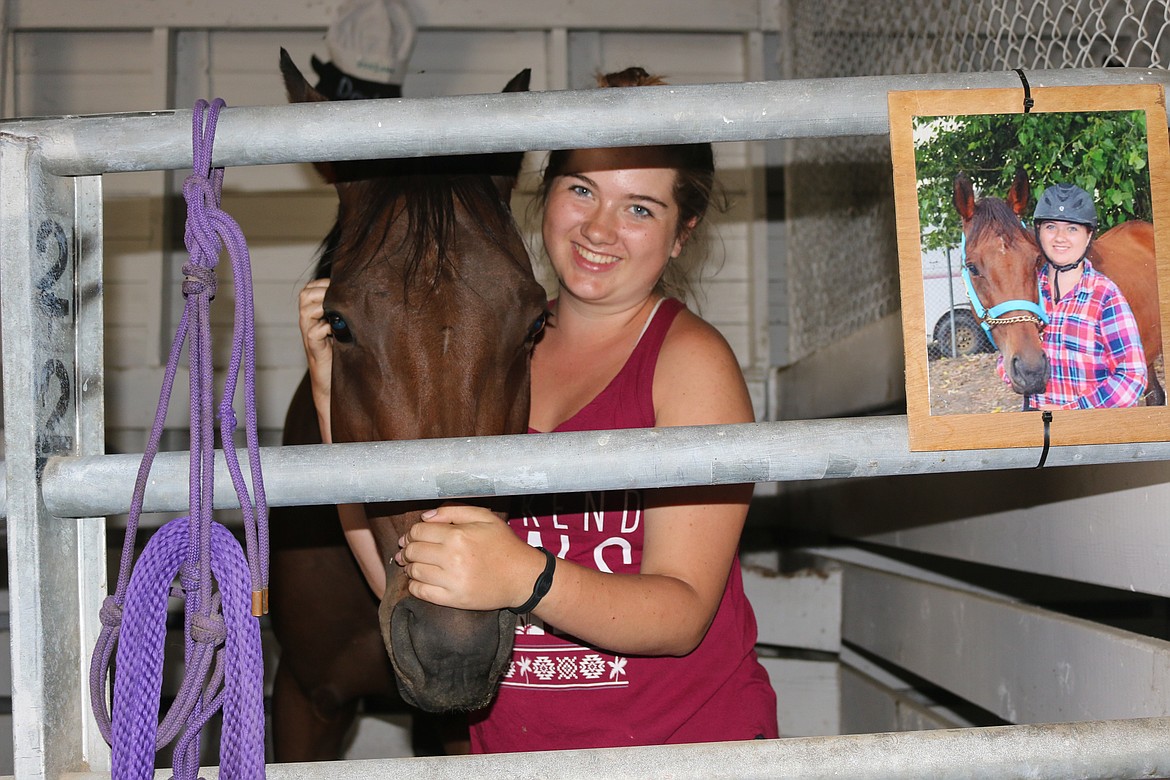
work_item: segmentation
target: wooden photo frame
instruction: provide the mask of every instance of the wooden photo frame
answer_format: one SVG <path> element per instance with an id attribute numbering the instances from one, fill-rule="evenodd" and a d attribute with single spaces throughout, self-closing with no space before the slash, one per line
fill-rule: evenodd
<path id="1" fill-rule="evenodd" d="M 1025 111 L 1023 89 L 892 92 L 889 96 L 891 145 L 896 206 L 910 448 L 915 451 L 1043 446 L 1046 430 L 1053 445 L 1164 441 L 1170 434 L 1170 407 L 1156 393 L 1136 399 L 1138 371 L 1125 372 L 1138 353 L 1129 342 L 1139 342 L 1152 365 L 1146 371 L 1165 388 L 1163 324 L 1170 323 L 1170 147 L 1164 91 L 1159 84 L 1076 88 L 1036 87 L 1029 93 L 1034 102 Z M 1105 292 L 1109 306 L 1092 309 L 1087 292 L 1083 312 L 1096 311 L 1102 318 L 1084 317 L 1090 336 L 1066 320 L 1066 328 L 1043 335 L 1038 312 L 1054 313 L 1039 289 L 1060 292 L 1061 276 L 1044 262 L 1033 223 L 1037 199 L 1049 185 L 1075 183 L 1092 195 L 1100 223 L 1085 254 L 1090 268 L 1133 293 L 1129 326 Z M 1060 396 L 1061 379 L 1044 385 L 1053 364 L 1058 377 L 1070 374 L 1060 361 L 1075 361 L 1065 344 L 1087 355 L 1094 321 L 1098 332 L 1109 330 L 1114 358 L 1099 350 L 1093 365 L 1113 384 L 1097 384 L 1095 395 L 1065 395 L 1081 408 L 1047 406 L 1050 416 L 1024 400 Z M 1143 241 L 1117 252 L 1118 235 L 1127 231 Z M 1144 223 L 1123 228 L 1103 242 L 1107 229 L 1126 221 Z M 1134 323 L 1141 325 L 1142 339 L 1119 338 L 1116 332 L 1132 333 Z M 976 224 L 997 220 L 1003 223 L 966 236 Z M 1117 402 L 1141 405 L 1097 409 L 1093 404 Z M 1011 387 L 1004 375 L 1005 356 L 1012 373 Z M 1026 395 L 1011 388 L 1046 388 Z M 1031 273 L 1031 292 L 1021 292 Z M 1069 224 L 1054 221 L 1050 231 Z M 1039 269 L 1050 275 L 1039 283 Z"/>

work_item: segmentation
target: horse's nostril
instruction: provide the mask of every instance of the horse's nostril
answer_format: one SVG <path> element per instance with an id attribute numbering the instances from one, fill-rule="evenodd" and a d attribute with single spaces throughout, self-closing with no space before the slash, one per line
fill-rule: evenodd
<path id="1" fill-rule="evenodd" d="M 399 602 L 394 608 L 388 622 L 388 628 L 383 635 L 387 650 L 399 679 L 405 683 L 405 688 L 421 688 L 426 683 L 426 674 L 414 643 L 411 630 L 415 615 L 411 607 L 412 599 L 408 598 Z"/>

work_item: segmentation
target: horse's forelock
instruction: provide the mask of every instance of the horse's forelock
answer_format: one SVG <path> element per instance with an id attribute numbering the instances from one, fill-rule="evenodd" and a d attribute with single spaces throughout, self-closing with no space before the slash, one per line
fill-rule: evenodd
<path id="1" fill-rule="evenodd" d="M 969 243 L 975 243 L 983 239 L 987 233 L 1013 242 L 1021 237 L 1027 238 L 1029 234 L 1023 227 L 1019 218 L 1003 199 L 991 197 L 983 197 L 976 202 L 968 239 Z"/>
<path id="2" fill-rule="evenodd" d="M 433 287 L 453 267 L 454 243 L 458 218 L 455 202 L 462 203 L 475 217 L 486 238 L 494 245 L 503 248 L 513 230 L 511 212 L 489 177 L 481 175 L 444 176 L 428 175 L 407 175 L 366 180 L 360 208 L 353 218 L 358 226 L 355 233 L 369 239 L 369 231 L 382 231 L 376 242 L 387 246 L 384 252 L 369 257 L 368 262 L 393 259 L 402 276 L 404 287 L 409 288 L 424 268 L 430 276 L 425 282 Z M 342 244 L 340 221 L 325 239 L 318 267 L 318 276 L 328 276 L 335 259 L 346 251 Z M 406 220 L 402 230 L 393 231 L 394 223 L 401 218 Z M 401 235 L 400 239 L 392 238 L 394 231 Z M 365 268 L 354 269 L 359 275 Z"/>

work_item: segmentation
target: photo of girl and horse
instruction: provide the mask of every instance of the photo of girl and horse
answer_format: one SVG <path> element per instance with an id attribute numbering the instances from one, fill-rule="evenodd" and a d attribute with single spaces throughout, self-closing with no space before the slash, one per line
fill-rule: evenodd
<path id="1" fill-rule="evenodd" d="M 1040 190 L 1030 182 L 1070 182 L 1095 195 L 1099 223 L 1089 252 L 1094 267 L 1118 284 L 1137 319 L 1148 364 L 1148 398 L 1165 403 L 1155 365 L 1160 366 L 1158 302 L 1144 111 L 944 117 L 915 117 L 914 124 L 922 139 L 915 147 L 921 220 L 935 229 L 924 232 L 922 248 L 961 247 L 959 274 L 967 295 L 949 316 L 1019 298 L 1034 302 L 1034 273 L 1040 253 L 1033 236 L 1033 208 Z M 1025 317 L 1021 334 L 1005 334 L 996 341 L 983 317 L 985 359 L 941 358 L 930 363 L 931 414 L 980 413 L 1021 410 L 1022 403 L 1006 404 L 997 396 L 1015 389 L 995 372 L 995 362 L 1040 349 L 1038 322 Z M 962 368 L 974 364 L 985 372 L 979 385 L 988 385 L 996 403 L 988 408 L 984 394 L 970 392 L 971 382 L 947 381 Z M 986 303 L 979 302 L 974 277 L 984 280 Z M 1002 266 L 998 275 L 978 267 L 988 261 Z M 983 193 L 1004 193 L 975 198 L 976 187 Z M 961 171 L 948 179 L 947 169 Z"/>
<path id="2" fill-rule="evenodd" d="M 1099 90 L 1036 89 L 1035 111 L 1024 111 L 1019 90 L 891 94 L 891 133 L 898 212 L 908 404 L 912 442 L 933 441 L 926 449 L 1032 445 L 1041 428 L 1036 398 L 1059 419 L 1059 428 L 1077 442 L 1147 440 L 1151 434 L 1104 432 L 1098 422 L 1102 414 L 1165 410 L 1162 322 L 1166 307 L 1160 291 L 1170 291 L 1164 273 L 1167 242 L 1158 236 L 1167 226 L 1162 214 L 1168 157 L 1164 99 L 1158 94 L 1105 95 Z M 1102 316 L 1096 327 L 1096 353 L 1091 347 L 1072 357 L 1052 353 L 1068 339 L 1050 319 L 1076 295 L 1087 302 L 1090 283 L 1113 290 L 1107 312 L 1126 324 L 1121 336 Z M 1126 397 L 1106 404 L 1088 396 L 1062 404 L 1049 401 L 1072 372 L 1063 361 L 1097 361 L 1084 371 L 1091 377 L 1115 369 L 1122 339 L 1132 370 Z M 1084 249 L 1061 265 L 1042 248 L 1040 227 L 1046 223 L 1082 231 Z M 1053 215 L 1053 197 L 1074 194 L 1079 216 Z M 978 109 L 986 98 L 1011 110 Z M 1061 286 L 1085 277 L 1100 279 L 1081 286 Z M 967 430 L 978 443 L 952 435 Z M 1144 102 L 1152 95 L 1154 111 Z"/>

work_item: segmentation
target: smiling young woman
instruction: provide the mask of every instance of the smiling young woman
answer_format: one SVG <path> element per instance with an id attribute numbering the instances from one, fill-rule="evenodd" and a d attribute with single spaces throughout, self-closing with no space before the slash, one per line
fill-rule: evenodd
<path id="1" fill-rule="evenodd" d="M 1041 300 L 1050 320 L 1041 337 L 1050 372 L 1044 392 L 1025 396 L 1025 409 L 1078 409 L 1134 406 L 1141 402 L 1147 381 L 1147 365 L 1136 319 L 1125 297 L 1114 282 L 1094 268 L 1088 254 L 1098 223 L 1094 201 L 1088 192 L 1072 183 L 1058 183 L 1047 188 L 1039 197 L 1032 220 L 1042 256 L 1036 272 Z"/>

